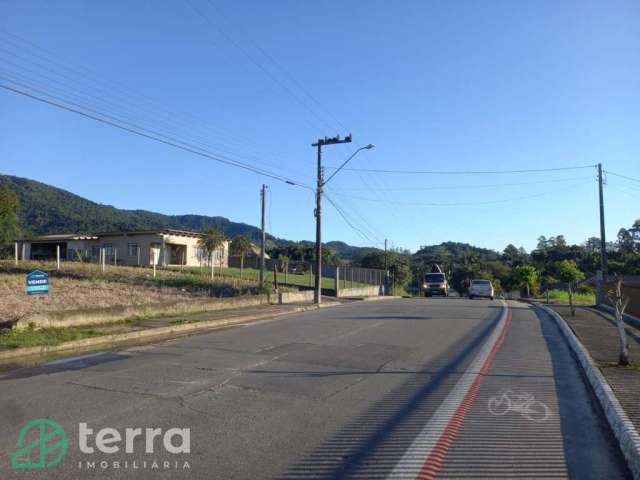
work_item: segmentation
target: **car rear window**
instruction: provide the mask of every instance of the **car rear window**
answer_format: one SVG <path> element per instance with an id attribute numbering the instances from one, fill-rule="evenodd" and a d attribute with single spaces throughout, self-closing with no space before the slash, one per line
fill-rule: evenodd
<path id="1" fill-rule="evenodd" d="M 474 280 L 473 279 L 472 284 L 477 285 L 489 285 L 492 283 L 488 280 Z"/>
<path id="2" fill-rule="evenodd" d="M 428 282 L 444 282 L 445 278 L 444 274 L 438 273 L 436 274 L 426 274 L 425 277 L 425 281 Z"/>

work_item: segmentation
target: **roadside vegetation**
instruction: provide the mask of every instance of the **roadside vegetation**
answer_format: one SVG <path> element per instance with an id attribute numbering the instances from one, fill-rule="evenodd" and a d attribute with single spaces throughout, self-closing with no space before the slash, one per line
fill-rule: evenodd
<path id="1" fill-rule="evenodd" d="M 562 299 L 569 303 L 569 286 L 575 291 L 575 301 L 582 302 L 593 298 L 593 287 L 584 281 L 594 277 L 600 266 L 600 240 L 593 237 L 578 245 L 569 245 L 563 235 L 549 237 L 539 236 L 536 248 L 529 252 L 510 244 L 502 252 L 474 247 L 465 243 L 447 242 L 439 245 L 423 247 L 410 257 L 414 288 L 422 276 L 434 263 L 438 264 L 449 277 L 453 288 L 465 294 L 471 279 L 484 278 L 492 281 L 498 293 L 515 291 L 523 295 L 544 297 L 547 290 L 553 295 L 559 295 L 557 291 L 563 291 Z M 607 243 L 609 274 L 640 275 L 640 218 L 630 228 L 621 228 L 615 241 Z"/>
<path id="2" fill-rule="evenodd" d="M 94 328 L 82 327 L 68 327 L 64 328 L 50 328 L 34 329 L 30 328 L 19 330 L 6 331 L 0 334 L 0 348 L 22 348 L 46 345 L 56 345 L 65 342 L 104 335 L 104 332 Z"/>
<path id="3" fill-rule="evenodd" d="M 595 304 L 595 293 L 574 293 L 573 300 L 576 304 L 591 305 Z M 552 289 L 548 291 L 550 300 L 554 300 L 563 303 L 569 303 L 569 295 L 566 290 Z"/>

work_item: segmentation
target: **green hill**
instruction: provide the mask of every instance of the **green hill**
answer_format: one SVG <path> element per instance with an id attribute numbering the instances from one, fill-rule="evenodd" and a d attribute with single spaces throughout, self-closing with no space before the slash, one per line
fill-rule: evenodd
<path id="1" fill-rule="evenodd" d="M 65 190 L 32 180 L 13 176 L 0 175 L 0 186 L 7 187 L 16 193 L 19 199 L 21 208 L 20 214 L 24 236 L 60 233 L 89 233 L 94 232 L 167 228 L 200 231 L 208 227 L 216 227 L 230 237 L 243 233 L 256 241 L 260 238 L 260 229 L 247 224 L 234 222 L 220 216 L 184 215 L 168 215 L 142 210 L 126 210 L 93 202 Z M 271 240 L 278 240 L 270 236 Z"/>

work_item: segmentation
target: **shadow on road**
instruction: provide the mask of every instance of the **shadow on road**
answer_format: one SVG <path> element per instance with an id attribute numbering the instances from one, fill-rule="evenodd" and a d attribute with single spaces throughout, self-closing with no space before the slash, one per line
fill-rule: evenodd
<path id="1" fill-rule="evenodd" d="M 386 394 L 368 410 L 344 427 L 317 449 L 276 478 L 284 480 L 341 479 L 355 475 L 362 478 L 371 478 L 383 476 L 390 472 L 423 427 L 425 418 L 429 418 L 438 407 L 458 378 L 458 372 L 463 371 L 473 357 L 474 351 L 481 346 L 496 325 L 502 309 L 496 310 L 481 324 L 455 344 L 448 352 L 416 372 L 397 372 L 411 376 L 402 386 Z M 392 372 L 370 372 L 376 374 L 389 374 Z"/>

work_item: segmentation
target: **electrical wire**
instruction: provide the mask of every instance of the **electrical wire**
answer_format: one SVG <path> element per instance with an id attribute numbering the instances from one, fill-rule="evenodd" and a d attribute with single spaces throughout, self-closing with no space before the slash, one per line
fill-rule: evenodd
<path id="1" fill-rule="evenodd" d="M 96 73 L 81 65 L 67 64 L 57 59 L 55 54 L 23 38 L 4 30 L 0 29 L 0 36 L 4 36 L 0 45 L 0 54 L 8 55 L 30 66 L 41 69 L 78 84 L 69 86 L 75 93 L 91 98 L 95 101 L 115 105 L 119 102 L 118 95 L 124 95 L 126 101 L 120 100 L 120 104 L 116 108 L 130 109 L 132 105 L 137 108 L 136 117 L 142 112 L 148 112 L 151 118 L 156 122 L 160 119 L 165 119 L 172 124 L 176 124 L 186 132 L 195 137 L 194 131 L 199 130 L 208 136 L 214 136 L 220 138 L 223 144 L 228 144 L 233 149 L 248 149 L 255 153 L 246 156 L 254 157 L 258 163 L 263 163 L 275 168 L 281 168 L 262 159 L 269 156 L 268 150 L 249 139 L 222 131 L 207 120 L 198 117 L 190 113 L 177 112 L 169 109 L 163 104 L 138 92 L 132 93 L 120 84 L 108 79 L 105 75 Z M 53 79 L 39 72 L 34 73 L 39 76 L 64 86 L 67 85 L 58 79 Z M 84 93 L 77 85 L 82 85 L 85 90 L 98 90 L 98 98 L 91 94 Z M 19 49 L 20 54 L 7 49 L 8 45 Z M 2 59 L 2 66 L 16 63 Z M 20 69 L 34 72 L 33 69 L 28 69 L 22 65 L 17 65 Z M 72 74 L 56 72 L 53 68 L 60 68 L 64 71 Z M 228 154 L 234 154 L 229 148 L 225 147 Z M 27 58 L 25 53 L 37 59 Z M 83 85 L 82 81 L 89 82 Z"/>
<path id="2" fill-rule="evenodd" d="M 495 200 L 476 202 L 457 202 L 453 203 L 439 202 L 393 202 L 394 205 L 409 206 L 431 206 L 436 207 L 459 206 L 471 206 L 490 205 L 506 203 L 527 199 L 536 198 L 566 191 L 566 189 L 584 185 L 586 182 L 566 188 L 561 191 L 556 190 L 525 196 Z M 373 198 L 347 195 L 334 192 L 334 194 L 339 195 L 358 200 L 382 203 L 391 203 L 386 201 Z"/>
<path id="3" fill-rule="evenodd" d="M 357 226 L 359 230 L 366 234 L 368 238 L 373 239 L 375 243 L 381 243 L 381 238 L 385 236 L 380 234 L 380 233 L 352 203 L 349 207 L 342 204 L 335 199 L 332 199 L 334 203 L 338 205 L 342 212 L 349 218 L 351 222 Z"/>
<path id="4" fill-rule="evenodd" d="M 604 170 L 605 173 L 621 178 L 632 181 L 640 183 L 640 179 L 616 173 L 610 171 Z"/>
<path id="5" fill-rule="evenodd" d="M 130 127 L 117 123 L 117 121 L 111 120 L 105 115 L 88 113 L 78 108 L 63 104 L 68 102 L 60 101 L 54 96 L 44 92 L 37 92 L 42 95 L 36 95 L 0 82 L 0 87 L 6 90 L 38 101 L 85 117 L 136 135 L 149 139 L 201 156 L 208 158 L 221 163 L 236 167 L 292 185 L 299 186 L 305 188 L 312 188 L 308 186 L 293 180 L 250 165 L 207 152 L 197 147 L 193 147 L 181 141 L 172 139 L 163 139 L 164 135 L 152 132 L 147 134 L 144 128 L 140 128 L 136 131 L 136 126 Z M 43 94 L 55 100 L 51 100 L 43 97 Z M 35 90 L 28 87 L 31 90 Z"/>
<path id="6" fill-rule="evenodd" d="M 268 60 L 273 64 L 293 83 L 297 86 L 299 90 L 318 106 L 338 125 L 346 131 L 350 131 L 332 112 L 315 97 L 310 92 L 279 62 L 254 40 L 247 33 L 246 29 L 242 28 L 242 32 L 252 45 Z M 209 5 L 230 25 L 231 20 L 212 0 L 208 0 Z"/>
<path id="7" fill-rule="evenodd" d="M 214 23 L 209 16 L 204 13 L 199 9 L 189 0 L 186 1 L 192 9 L 209 24 L 218 30 L 223 36 L 229 42 L 242 53 L 245 57 L 268 77 L 308 111 L 323 125 L 331 129 L 333 127 L 313 109 L 297 95 L 283 82 L 279 79 L 268 69 L 256 59 L 240 44 L 222 28 Z M 316 128 L 317 127 L 307 121 L 312 128 Z"/>
<path id="8" fill-rule="evenodd" d="M 101 105 L 97 107 L 86 105 L 93 100 L 91 96 L 82 93 L 76 94 L 67 92 L 63 89 L 56 86 L 44 87 L 20 74 L 13 73 L 6 77 L 0 69 L 0 76 L 14 84 L 51 96 L 51 91 L 55 92 L 56 98 L 70 104 L 101 115 L 130 125 L 134 124 L 138 128 L 159 133 L 164 137 L 173 138 L 179 137 L 183 140 L 184 134 L 172 132 L 172 125 L 156 121 L 161 126 L 155 125 L 149 126 L 148 123 L 136 116 L 134 111 L 134 119 L 129 118 L 117 109 L 118 105 L 108 101 L 103 101 L 107 106 Z M 188 143 L 201 149 L 211 152 L 215 150 L 216 154 L 224 153 L 226 158 L 235 157 L 240 158 L 239 162 L 243 161 L 241 156 L 232 151 L 212 145 L 205 139 L 196 135 L 186 135 Z M 260 163 L 269 167 L 288 172 L 290 170 L 259 160 L 253 160 L 254 163 Z M 41 75 L 54 83 L 61 83 L 56 79 Z M 113 109 L 111 105 L 117 106 Z"/>
<path id="9" fill-rule="evenodd" d="M 495 184 L 475 184 L 453 185 L 444 186 L 412 187 L 377 188 L 378 191 L 398 191 L 402 192 L 411 191 L 423 191 L 444 190 L 475 189 L 484 188 L 505 187 L 531 185 L 569 182 L 579 180 L 596 179 L 592 176 L 583 176 L 581 177 L 576 177 L 544 180 L 528 182 L 499 183 Z M 372 187 L 362 188 L 356 188 L 348 187 L 348 191 L 372 191 Z"/>
<path id="10" fill-rule="evenodd" d="M 347 215 L 342 209 L 331 197 L 326 194 L 323 195 L 335 209 L 347 224 L 350 227 L 362 238 L 366 241 L 372 244 L 381 244 L 373 240 L 363 231 L 354 225 Z"/>
<path id="11" fill-rule="evenodd" d="M 534 169 L 508 170 L 471 171 L 443 171 L 409 170 L 370 169 L 354 168 L 344 168 L 345 171 L 362 172 L 376 173 L 397 174 L 417 174 L 440 175 L 462 175 L 485 174 L 505 174 L 528 173 L 543 172 L 562 171 L 583 169 L 596 167 L 596 165 L 582 165 L 584 166 L 561 167 L 556 168 Z M 326 167 L 325 168 L 334 170 L 338 167 Z"/>

